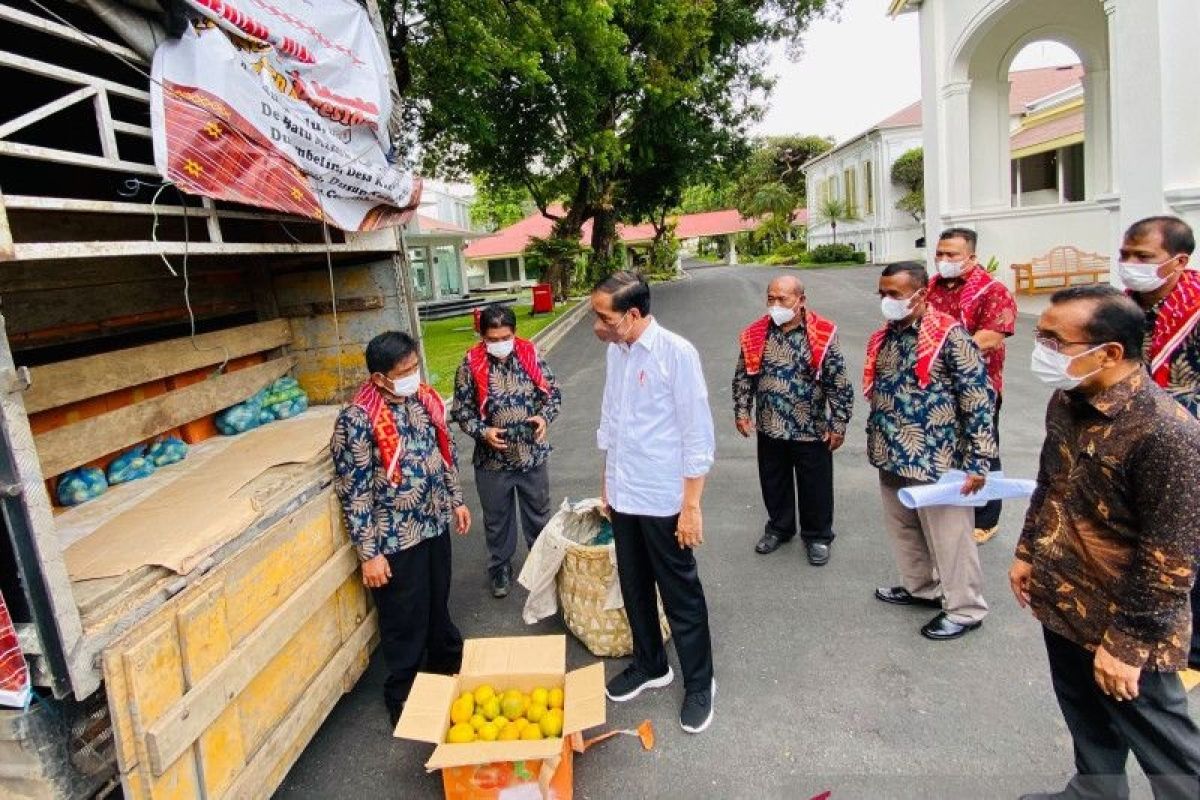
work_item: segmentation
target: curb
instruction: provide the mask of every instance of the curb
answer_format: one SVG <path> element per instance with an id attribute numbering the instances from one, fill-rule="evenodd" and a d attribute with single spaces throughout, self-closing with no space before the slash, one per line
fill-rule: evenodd
<path id="1" fill-rule="evenodd" d="M 550 352 L 557 343 L 581 321 L 589 309 L 589 303 L 583 298 L 575 308 L 535 334 L 531 339 L 538 347 L 538 351 L 543 356 Z"/>

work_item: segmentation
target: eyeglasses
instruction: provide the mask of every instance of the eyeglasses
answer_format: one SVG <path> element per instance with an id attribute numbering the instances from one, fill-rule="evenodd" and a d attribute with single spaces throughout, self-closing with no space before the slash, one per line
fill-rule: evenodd
<path id="1" fill-rule="evenodd" d="M 1034 338 L 1035 343 L 1055 352 L 1060 352 L 1063 347 L 1075 345 L 1084 345 L 1097 346 L 1103 343 L 1098 343 L 1090 341 L 1063 341 L 1059 340 L 1035 333 Z"/>

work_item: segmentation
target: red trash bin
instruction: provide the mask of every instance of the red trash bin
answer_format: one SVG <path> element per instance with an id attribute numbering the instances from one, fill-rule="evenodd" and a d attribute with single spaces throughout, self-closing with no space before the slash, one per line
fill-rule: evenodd
<path id="1" fill-rule="evenodd" d="M 479 306 L 473 309 L 473 328 L 476 333 L 480 333 L 481 318 L 482 310 Z"/>
<path id="2" fill-rule="evenodd" d="M 553 288 L 551 284 L 543 283 L 532 286 L 532 314 L 554 312 L 554 305 Z"/>

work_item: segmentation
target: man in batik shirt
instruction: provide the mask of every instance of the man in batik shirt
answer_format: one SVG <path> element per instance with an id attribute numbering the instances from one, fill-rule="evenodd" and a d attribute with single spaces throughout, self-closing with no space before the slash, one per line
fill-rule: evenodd
<path id="1" fill-rule="evenodd" d="M 473 461 L 489 553 L 488 569 L 493 597 L 502 598 L 509 593 L 512 576 L 511 561 L 517 548 L 517 514 L 519 508 L 524 540 L 530 549 L 551 516 L 551 503 L 547 460 L 552 449 L 547 441 L 547 426 L 558 416 L 562 397 L 553 374 L 532 343 L 516 336 L 517 320 L 513 310 L 505 305 L 496 304 L 482 309 L 480 316 L 480 342 L 467 352 L 456 376 L 452 417 L 475 442 Z"/>
<path id="2" fill-rule="evenodd" d="M 372 592 L 379 617 L 380 645 L 389 673 L 384 686 L 385 703 L 394 726 L 423 660 L 427 671 L 454 675 L 461 666 L 463 640 L 447 609 L 451 577 L 450 527 L 463 535 L 470 527 L 470 515 L 463 503 L 453 442 L 447 429 L 443 404 L 435 390 L 420 381 L 417 343 L 403 332 L 386 332 L 372 339 L 365 351 L 370 378 L 338 417 L 330 445 L 336 476 L 334 487 L 342 505 L 348 530 L 361 562 L 363 582 Z"/>
<path id="3" fill-rule="evenodd" d="M 966 496 L 983 488 L 996 447 L 993 423 L 993 401 L 982 353 L 960 322 L 927 306 L 928 277 L 923 265 L 912 261 L 887 265 L 879 282 L 882 313 L 889 323 L 870 337 L 864 371 L 864 393 L 871 407 L 867 427 L 869 460 L 879 471 L 885 519 L 903 585 L 876 589 L 876 598 L 890 604 L 936 607 L 942 611 L 921 629 L 921 635 L 933 640 L 954 640 L 979 627 L 988 609 L 982 593 L 982 571 L 974 537 L 974 509 L 968 506 L 942 505 L 909 510 L 899 499 L 900 489 L 937 482 L 946 473 L 956 469 L 966 474 L 961 491 Z"/>
<path id="4" fill-rule="evenodd" d="M 937 272 L 929 286 L 928 302 L 931 307 L 958 320 L 972 337 L 984 355 L 990 385 L 995 393 L 994 424 L 998 448 L 999 442 L 999 416 L 1002 399 L 1005 339 L 1014 334 L 1017 315 L 1017 308 L 1014 297 L 1004 284 L 991 277 L 976 257 L 977 234 L 969 228 L 951 228 L 941 234 L 935 255 Z M 989 540 L 997 533 L 1003 502 L 997 499 L 975 510 L 975 540 L 981 545 Z M 989 467 L 994 471 L 1002 468 L 998 452 Z"/>
<path id="5" fill-rule="evenodd" d="M 1191 267 L 1190 259 L 1195 249 L 1195 239 L 1192 229 L 1182 220 L 1172 217 L 1152 217 L 1137 222 L 1126 232 L 1120 252 L 1119 277 L 1146 315 L 1145 344 L 1143 358 L 1155 383 L 1172 395 L 1193 417 L 1200 418 L 1200 273 Z M 1200 627 L 1194 622 L 1188 666 L 1200 670 Z M 1200 619 L 1200 588 L 1193 588 L 1191 599 L 1193 621 Z"/>
<path id="6" fill-rule="evenodd" d="M 746 328 L 740 338 L 740 352 L 733 381 L 736 429 L 747 438 L 757 427 L 757 454 L 760 485 L 769 520 L 755 550 L 768 555 L 797 534 L 797 500 L 800 532 L 810 564 L 820 567 L 829 561 L 833 537 L 833 452 L 842 445 L 853 406 L 853 389 L 847 377 L 846 366 L 833 323 L 807 309 L 804 285 L 796 276 L 782 276 L 772 281 L 767 290 L 768 314 Z"/>

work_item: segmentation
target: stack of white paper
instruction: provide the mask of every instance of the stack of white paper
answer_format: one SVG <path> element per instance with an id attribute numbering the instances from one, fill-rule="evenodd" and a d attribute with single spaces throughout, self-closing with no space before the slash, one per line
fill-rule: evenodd
<path id="1" fill-rule="evenodd" d="M 944 474 L 937 483 L 906 488 L 899 490 L 898 497 L 904 506 L 911 509 L 943 505 L 980 507 L 992 500 L 1030 497 L 1036 487 L 1036 480 L 1006 478 L 1001 471 L 989 473 L 984 488 L 975 494 L 964 495 L 960 492 L 967 475 L 960 471 L 951 471 Z"/>

